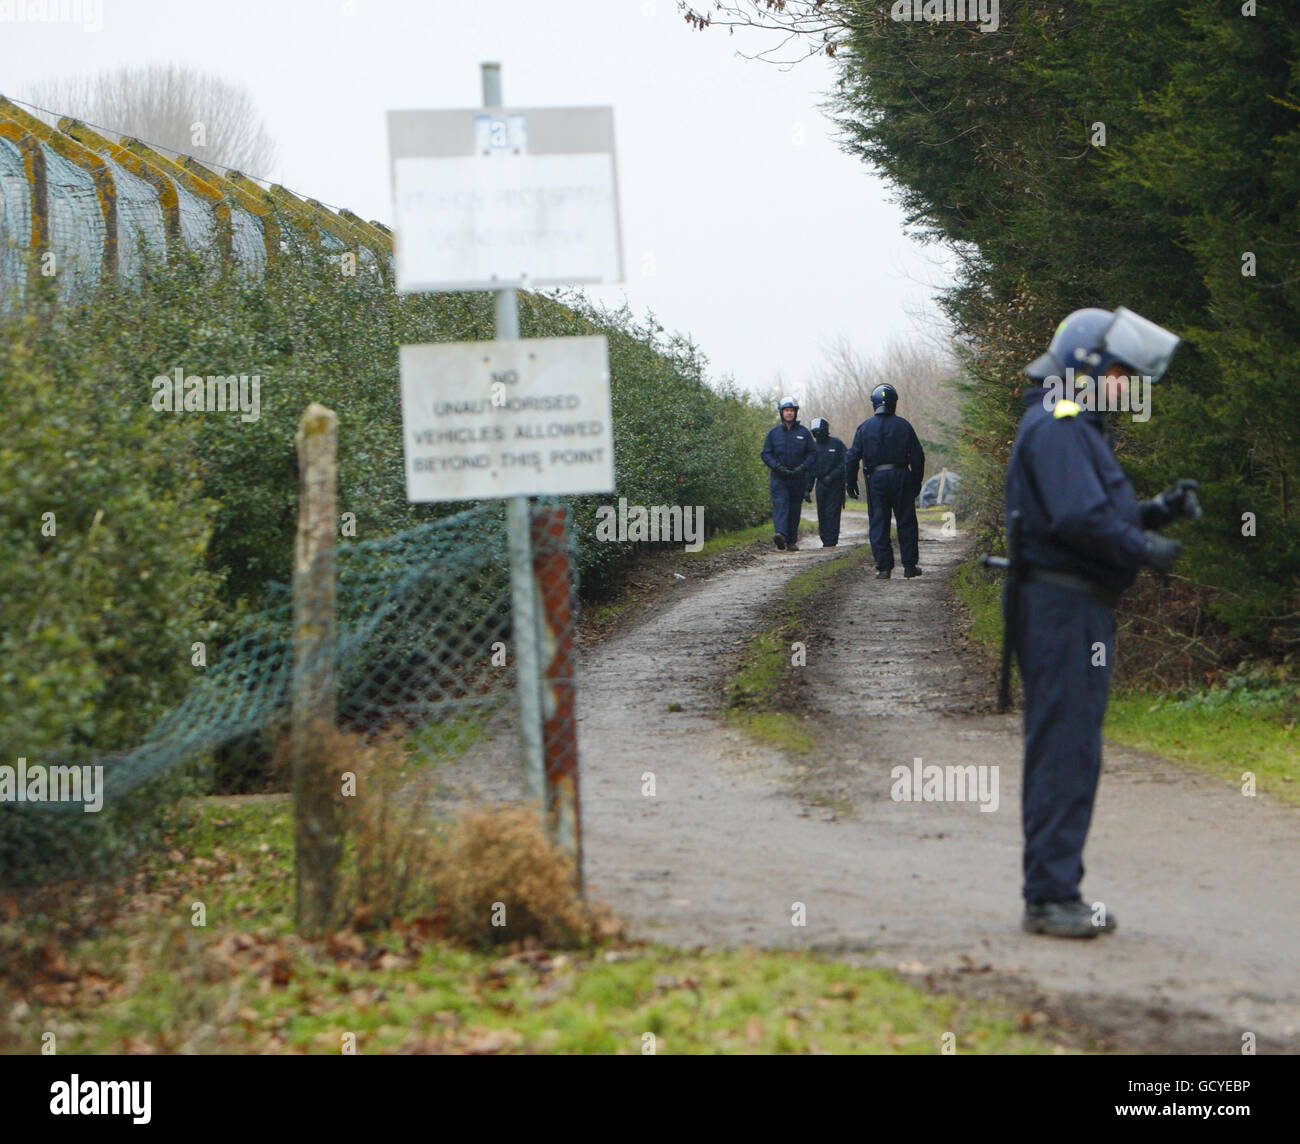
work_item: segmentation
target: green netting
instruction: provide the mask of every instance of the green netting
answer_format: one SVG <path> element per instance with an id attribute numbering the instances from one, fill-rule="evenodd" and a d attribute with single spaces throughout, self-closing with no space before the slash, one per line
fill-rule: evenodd
<path id="1" fill-rule="evenodd" d="M 342 726 L 366 733 L 401 733 L 445 719 L 498 709 L 513 684 L 513 657 L 502 654 L 511 634 L 510 583 L 502 503 L 487 503 L 375 541 L 340 541 L 337 551 L 337 632 L 334 669 L 338 687 L 338 719 Z M 129 753 L 80 761 L 103 764 L 107 804 L 115 802 L 148 780 L 250 732 L 273 727 L 289 713 L 293 675 L 291 590 L 284 585 L 271 585 L 263 608 L 239 623 L 228 644 L 182 701 L 157 723 L 142 745 Z M 29 802 L 31 809 L 82 811 L 81 805 Z"/>
<path id="2" fill-rule="evenodd" d="M 414 755 L 426 750 L 444 761 L 467 750 L 518 757 L 514 706 L 515 658 L 511 641 L 511 589 L 503 503 L 489 502 L 381 539 L 363 542 L 340 540 L 335 554 L 336 618 L 334 661 L 339 726 L 365 735 L 398 735 Z M 138 849 L 145 843 L 133 837 L 134 823 L 180 792 L 177 783 L 186 766 L 251 733 L 283 730 L 292 706 L 294 677 L 292 593 L 286 585 L 271 585 L 263 608 L 236 623 L 227 642 L 178 706 L 160 720 L 136 750 L 113 756 L 63 757 L 58 764 L 103 766 L 104 813 L 87 815 L 78 801 L 0 804 L 0 867 L 20 881 L 30 877 L 33 864 L 45 874 L 90 874 L 107 865 L 104 853 Z M 572 559 L 574 538 L 570 529 L 564 538 Z"/>
<path id="3" fill-rule="evenodd" d="M 30 212 L 30 193 L 22 155 L 17 145 L 0 137 L 0 310 L 4 310 L 10 295 L 15 295 L 20 301 L 24 292 L 31 223 Z"/>
<path id="4" fill-rule="evenodd" d="M 514 654 L 506 654 L 511 636 L 511 590 L 503 502 L 489 502 L 372 542 L 340 541 L 335 553 L 336 607 L 335 671 L 339 725 L 366 734 L 403 734 L 444 720 L 486 715 L 500 708 L 514 686 Z M 59 760 L 105 766 L 105 804 L 114 803 L 156 776 L 251 732 L 273 728 L 289 714 L 294 674 L 292 592 L 285 584 L 271 584 L 262 608 L 240 620 L 227 643 L 178 706 L 162 717 L 139 747 L 125 754 Z M 82 812 L 81 806 L 49 802 L 22 804 L 27 808 Z M 565 540 L 573 557 L 572 531 Z"/>
<path id="5" fill-rule="evenodd" d="M 509 640 L 510 588 L 502 506 L 489 503 L 374 542 L 341 541 L 337 550 L 337 629 L 335 649 L 339 723 L 365 733 L 405 731 L 456 714 L 498 707 L 513 675 L 504 665 L 492 666 L 492 644 Z M 139 749 L 106 762 L 105 779 L 110 800 L 121 796 L 161 771 L 251 731 L 271 727 L 288 713 L 293 679 L 292 600 L 288 587 L 274 584 L 264 609 L 247 619 L 226 650 L 179 707 L 163 718 Z"/>

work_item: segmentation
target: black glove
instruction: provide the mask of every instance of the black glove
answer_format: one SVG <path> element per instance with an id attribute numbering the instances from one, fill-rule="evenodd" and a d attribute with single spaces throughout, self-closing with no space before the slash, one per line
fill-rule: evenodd
<path id="1" fill-rule="evenodd" d="M 1143 526 L 1147 528 L 1160 528 L 1179 519 L 1198 520 L 1204 515 L 1195 492 L 1199 482 L 1191 479 L 1179 479 L 1175 484 L 1151 500 L 1140 502 Z"/>
<path id="2" fill-rule="evenodd" d="M 787 478 L 793 475 L 793 472 L 786 466 L 777 464 L 773 466 L 773 472 L 780 477 Z"/>
<path id="3" fill-rule="evenodd" d="M 1183 548 L 1182 542 L 1164 537 L 1153 531 L 1144 531 L 1147 545 L 1146 562 L 1159 571 L 1166 573 L 1171 571 Z"/>
<path id="4" fill-rule="evenodd" d="M 805 491 L 804 498 L 805 502 L 811 503 L 812 499 L 812 492 L 811 487 Z"/>
<path id="5" fill-rule="evenodd" d="M 850 484 L 846 486 L 846 493 L 849 498 L 856 500 L 860 499 L 858 484 Z"/>

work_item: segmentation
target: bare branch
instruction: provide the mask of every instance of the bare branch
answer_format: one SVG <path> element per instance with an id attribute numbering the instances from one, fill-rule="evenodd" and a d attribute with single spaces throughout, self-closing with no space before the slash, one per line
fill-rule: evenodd
<path id="1" fill-rule="evenodd" d="M 275 161 L 276 145 L 266 130 L 248 91 L 212 74 L 174 65 L 153 65 L 45 81 L 30 88 L 30 99 L 62 115 L 69 115 L 112 135 L 137 137 L 165 153 L 189 155 L 217 169 L 236 169 L 257 177 L 269 177 Z"/>
<path id="2" fill-rule="evenodd" d="M 846 38 L 848 22 L 857 6 L 852 0 L 741 0 L 737 2 L 714 1 L 713 9 L 703 9 L 685 0 L 678 0 L 678 9 L 689 27 L 702 31 L 712 26 L 725 27 L 734 33 L 736 28 L 786 33 L 780 43 L 753 54 L 738 52 L 742 57 L 772 63 L 786 71 L 806 59 L 819 55 L 833 57 Z M 798 43 L 803 53 L 785 60 L 776 57 L 790 43 Z"/>

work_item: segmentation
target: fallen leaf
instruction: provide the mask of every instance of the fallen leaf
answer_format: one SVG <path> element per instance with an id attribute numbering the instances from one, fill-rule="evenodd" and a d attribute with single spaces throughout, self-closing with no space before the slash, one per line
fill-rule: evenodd
<path id="1" fill-rule="evenodd" d="M 524 1037 L 515 1029 L 493 1029 L 480 1026 L 471 1026 L 465 1032 L 463 1041 L 457 1042 L 464 1052 L 475 1054 L 491 1054 L 516 1047 L 522 1043 Z"/>

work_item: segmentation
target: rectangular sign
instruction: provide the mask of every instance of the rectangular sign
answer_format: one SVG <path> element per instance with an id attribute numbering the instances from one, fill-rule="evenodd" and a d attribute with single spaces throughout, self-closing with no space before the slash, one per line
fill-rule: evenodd
<path id="1" fill-rule="evenodd" d="M 412 502 L 460 501 L 527 495 L 571 495 L 614 491 L 614 459 L 607 341 L 603 336 L 413 345 L 399 347 L 407 498 Z"/>
<path id="2" fill-rule="evenodd" d="M 525 110 L 389 112 L 389 134 L 395 214 L 395 253 L 398 289 L 403 292 L 481 289 L 618 282 L 623 278 L 611 108 L 554 108 Z"/>

